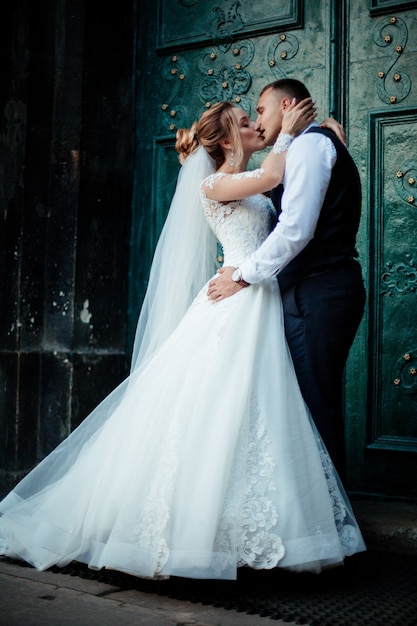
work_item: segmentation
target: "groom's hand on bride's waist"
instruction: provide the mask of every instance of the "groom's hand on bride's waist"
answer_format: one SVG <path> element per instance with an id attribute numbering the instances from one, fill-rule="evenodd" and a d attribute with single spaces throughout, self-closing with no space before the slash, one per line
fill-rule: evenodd
<path id="1" fill-rule="evenodd" d="M 250 285 L 240 277 L 238 268 L 230 267 L 223 267 L 218 270 L 218 276 L 210 281 L 207 292 L 209 299 L 217 302 L 235 294 L 243 288 Z"/>

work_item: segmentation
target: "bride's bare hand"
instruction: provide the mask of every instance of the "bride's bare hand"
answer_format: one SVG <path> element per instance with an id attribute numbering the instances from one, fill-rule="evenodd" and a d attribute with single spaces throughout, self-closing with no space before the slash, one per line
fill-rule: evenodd
<path id="1" fill-rule="evenodd" d="M 296 136 L 302 132 L 310 124 L 314 121 L 317 116 L 317 112 L 312 98 L 307 98 L 297 103 L 294 98 L 290 105 L 284 110 L 282 124 L 281 133 L 289 134 L 293 136 Z"/>
<path id="2" fill-rule="evenodd" d="M 328 129 L 332 130 L 343 143 L 347 146 L 347 142 L 346 133 L 344 127 L 338 122 L 332 118 L 325 118 L 320 126 Z"/>

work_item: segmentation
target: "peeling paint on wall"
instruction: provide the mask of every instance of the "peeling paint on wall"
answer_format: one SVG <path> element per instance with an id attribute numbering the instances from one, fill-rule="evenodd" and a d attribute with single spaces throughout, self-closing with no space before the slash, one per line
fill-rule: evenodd
<path id="1" fill-rule="evenodd" d="M 92 315 L 89 311 L 89 301 L 90 300 L 86 299 L 83 304 L 83 308 L 80 313 L 80 318 L 83 323 L 88 324 L 89 324 L 90 321 L 92 317 Z"/>

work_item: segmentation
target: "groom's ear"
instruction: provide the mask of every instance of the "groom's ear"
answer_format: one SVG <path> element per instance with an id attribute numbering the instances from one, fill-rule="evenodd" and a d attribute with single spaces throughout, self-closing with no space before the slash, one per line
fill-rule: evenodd
<path id="1" fill-rule="evenodd" d="M 284 96 L 281 101 L 281 108 L 284 110 L 288 108 L 291 104 L 292 102 L 292 98 L 288 96 Z"/>

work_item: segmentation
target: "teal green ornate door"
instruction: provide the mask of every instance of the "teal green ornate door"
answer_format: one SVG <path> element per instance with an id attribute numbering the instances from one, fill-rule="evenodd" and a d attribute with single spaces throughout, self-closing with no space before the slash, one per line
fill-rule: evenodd
<path id="1" fill-rule="evenodd" d="M 417 340 L 416 325 L 417 243 L 417 160 L 414 148 L 417 125 L 416 40 L 410 36 L 417 19 L 416 3 L 396 0 L 315 1 L 311 0 L 259 0 L 255 3 L 232 0 L 160 0 L 138 8 L 136 170 L 132 239 L 130 313 L 132 333 L 145 288 L 152 254 L 168 208 L 179 167 L 174 148 L 176 128 L 190 126 L 204 110 L 219 100 L 231 100 L 255 118 L 258 95 L 264 85 L 280 77 L 295 77 L 305 82 L 314 96 L 321 116 L 334 115 L 347 126 L 351 151 L 360 169 L 363 187 L 363 216 L 359 239 L 360 255 L 365 274 L 368 299 L 366 314 L 351 353 L 346 374 L 346 428 L 348 444 L 350 486 L 353 491 L 417 498 Z M 254 166 L 263 155 L 257 155 L 253 162 Z"/>
<path id="2" fill-rule="evenodd" d="M 416 144 L 417 124 L 417 73 L 416 2 L 373 0 L 365 11 L 360 1 L 350 3 L 349 21 L 350 37 L 347 92 L 348 124 L 351 151 L 361 171 L 364 197 L 360 245 L 361 256 L 366 275 L 368 305 L 365 319 L 348 369 L 346 390 L 351 482 L 358 490 L 413 498 L 417 496 L 417 305 L 417 156 Z"/>

